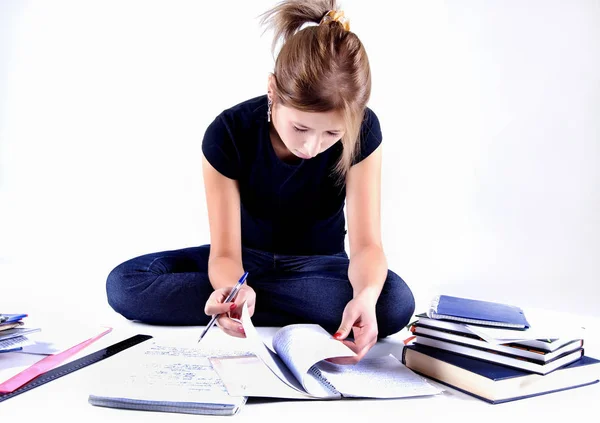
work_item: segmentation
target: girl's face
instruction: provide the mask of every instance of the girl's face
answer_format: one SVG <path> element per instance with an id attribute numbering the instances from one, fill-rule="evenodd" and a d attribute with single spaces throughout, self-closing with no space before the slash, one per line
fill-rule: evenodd
<path id="1" fill-rule="evenodd" d="M 274 103 L 272 107 L 272 122 L 280 138 L 289 151 L 299 158 L 306 159 L 312 158 L 328 149 L 344 136 L 344 123 L 342 115 L 340 111 L 318 112 L 308 112 L 302 111 Z"/>

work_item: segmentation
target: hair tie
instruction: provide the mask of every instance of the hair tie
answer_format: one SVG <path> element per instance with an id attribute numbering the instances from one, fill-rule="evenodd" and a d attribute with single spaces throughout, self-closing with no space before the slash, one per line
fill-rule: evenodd
<path id="1" fill-rule="evenodd" d="M 344 16 L 344 12 L 340 10 L 341 11 L 333 10 L 329 10 L 325 15 L 320 21 L 319 25 L 329 22 L 337 22 L 341 24 L 346 31 L 350 31 L 350 26 L 348 18 Z"/>

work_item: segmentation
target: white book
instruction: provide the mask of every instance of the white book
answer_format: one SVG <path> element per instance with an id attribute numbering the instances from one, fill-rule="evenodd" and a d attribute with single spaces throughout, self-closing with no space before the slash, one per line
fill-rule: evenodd
<path id="1" fill-rule="evenodd" d="M 545 351 L 554 351 L 574 341 L 581 340 L 580 332 L 573 336 L 564 336 L 560 337 L 552 336 L 541 336 L 536 338 L 540 333 L 516 330 L 479 327 L 462 323 L 439 320 L 429 318 L 424 315 L 418 315 L 418 323 L 432 327 L 475 335 L 483 339 L 490 344 L 506 344 L 513 343 L 527 347 L 531 347 L 538 348 Z"/>
<path id="2" fill-rule="evenodd" d="M 575 361 L 583 356 L 583 349 L 580 348 L 572 352 L 566 353 L 546 363 L 533 361 L 528 359 L 512 357 L 499 352 L 462 345 L 453 342 L 436 339 L 422 335 L 416 335 L 415 343 L 432 347 L 483 360 L 544 375 Z"/>
<path id="3" fill-rule="evenodd" d="M 473 335 L 440 329 L 436 329 L 425 327 L 420 324 L 415 324 L 413 333 L 418 336 L 423 335 L 428 336 L 469 346 L 473 346 L 500 352 L 511 356 L 527 358 L 537 361 L 547 362 L 551 361 L 565 353 L 574 351 L 583 347 L 583 340 L 575 340 L 551 352 L 524 346 L 514 343 L 505 345 L 489 343 Z"/>

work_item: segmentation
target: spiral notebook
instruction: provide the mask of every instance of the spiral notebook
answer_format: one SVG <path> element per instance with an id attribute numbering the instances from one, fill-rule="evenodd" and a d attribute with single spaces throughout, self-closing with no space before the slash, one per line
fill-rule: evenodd
<path id="1" fill-rule="evenodd" d="M 87 400 L 93 406 L 136 410 L 205 415 L 235 415 L 246 402 L 246 397 L 229 395 L 219 377 L 210 364 L 207 351 L 196 347 L 191 342 L 185 343 L 160 340 L 155 339 L 151 341 L 141 343 L 100 364 L 96 368 L 97 373 L 89 376 L 93 380 L 93 388 Z"/>
<path id="2" fill-rule="evenodd" d="M 528 329 L 530 326 L 521 308 L 511 305 L 499 303 L 445 295 L 439 295 L 434 298 L 427 313 L 428 317 L 434 319 L 456 321 L 469 324 L 507 328 L 523 330 Z"/>
<path id="3" fill-rule="evenodd" d="M 442 390 L 428 383 L 425 379 L 406 367 L 393 355 L 363 358 L 357 365 L 337 365 L 324 360 L 328 358 L 355 356 L 354 352 L 343 343 L 335 339 L 319 325 L 311 324 L 297 324 L 286 326 L 278 330 L 271 342 L 273 350 L 265 344 L 254 327 L 244 305 L 242 321 L 252 355 L 241 357 L 215 357 L 210 360 L 230 395 L 238 396 L 300 399 L 339 399 L 343 397 L 380 398 L 399 398 L 440 394 Z"/>

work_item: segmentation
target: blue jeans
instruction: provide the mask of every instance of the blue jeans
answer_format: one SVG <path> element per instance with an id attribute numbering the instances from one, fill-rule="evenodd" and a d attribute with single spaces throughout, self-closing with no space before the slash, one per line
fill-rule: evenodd
<path id="1" fill-rule="evenodd" d="M 246 282 L 255 290 L 257 297 L 255 311 L 252 320 L 256 326 L 284 326 L 295 323 L 317 323 L 331 333 L 338 329 L 344 308 L 353 296 L 353 290 L 348 278 L 349 260 L 345 252 L 332 255 L 289 256 L 275 254 L 243 247 L 242 254 L 243 268 L 250 273 Z M 210 245 L 148 254 L 126 261 L 112 270 L 107 279 L 107 299 L 113 309 L 128 319 L 159 325 L 206 325 L 210 318 L 204 314 L 204 305 L 213 290 L 208 277 L 208 262 Z M 412 292 L 403 280 L 391 270 L 388 275 L 376 306 L 379 337 L 383 337 L 396 333 L 408 324 L 415 307 Z"/>

